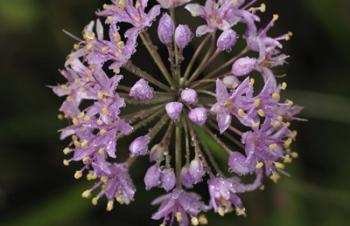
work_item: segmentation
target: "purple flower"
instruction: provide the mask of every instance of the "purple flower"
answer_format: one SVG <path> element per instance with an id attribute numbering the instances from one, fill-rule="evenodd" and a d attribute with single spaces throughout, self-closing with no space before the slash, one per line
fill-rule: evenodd
<path id="1" fill-rule="evenodd" d="M 193 176 L 191 174 L 188 166 L 184 166 L 181 171 L 181 181 L 183 186 L 187 188 L 192 188 L 195 183 L 194 180 Z"/>
<path id="2" fill-rule="evenodd" d="M 161 176 L 162 188 L 163 186 L 164 190 L 168 192 L 173 189 L 176 183 L 176 177 L 173 169 L 172 168 L 168 168 L 163 170 Z"/>
<path id="3" fill-rule="evenodd" d="M 190 43 L 193 37 L 192 31 L 190 29 L 187 25 L 178 25 L 178 26 L 175 31 L 175 42 L 178 48 L 183 49 Z"/>
<path id="4" fill-rule="evenodd" d="M 202 212 L 207 211 L 207 206 L 201 201 L 201 197 L 198 194 L 194 193 L 187 192 L 183 190 L 179 189 L 174 189 L 173 192 L 162 196 L 156 199 L 152 203 L 152 205 L 160 205 L 159 210 L 153 214 L 152 219 L 157 220 L 163 219 L 163 225 L 167 225 L 167 223 L 172 224 L 174 216 L 181 226 L 188 226 L 190 221 L 195 218 Z"/>
<path id="5" fill-rule="evenodd" d="M 257 63 L 256 59 L 248 57 L 244 57 L 239 59 L 232 65 L 232 73 L 236 76 L 243 76 L 247 75 L 252 72 L 255 68 L 257 64 Z"/>
<path id="6" fill-rule="evenodd" d="M 107 17 L 107 21 L 111 23 L 115 23 L 124 22 L 128 23 L 132 25 L 139 30 L 142 30 L 147 27 L 151 26 L 153 21 L 160 13 L 160 6 L 156 5 L 151 8 L 147 14 L 145 11 L 146 6 L 147 8 L 148 0 L 118 0 L 112 2 L 115 4 L 109 5 L 104 5 L 103 10 L 97 12 L 97 15 Z"/>
<path id="7" fill-rule="evenodd" d="M 134 84 L 130 90 L 129 95 L 129 96 L 133 97 L 138 100 L 149 100 L 153 98 L 154 96 L 154 89 L 151 87 L 150 87 L 148 82 L 143 79 L 140 79 Z"/>
<path id="8" fill-rule="evenodd" d="M 196 104 L 198 101 L 197 92 L 193 89 L 186 88 L 186 89 L 181 92 L 181 97 L 182 101 L 183 101 L 188 104 Z"/>
<path id="9" fill-rule="evenodd" d="M 130 144 L 129 149 L 131 154 L 135 156 L 137 156 L 146 155 L 148 150 L 148 145 L 150 141 L 150 137 L 146 136 L 141 136 L 137 138 Z"/>
<path id="10" fill-rule="evenodd" d="M 189 112 L 188 117 L 191 121 L 198 125 L 202 126 L 206 123 L 208 111 L 206 108 L 202 107 L 198 107 L 193 109 Z"/>
<path id="11" fill-rule="evenodd" d="M 201 182 L 205 174 L 205 172 L 203 164 L 201 160 L 197 158 L 196 158 L 192 160 L 189 167 L 189 172 L 192 177 L 195 184 Z"/>
<path id="12" fill-rule="evenodd" d="M 220 35 L 217 41 L 217 48 L 222 51 L 230 51 L 232 47 L 236 44 L 237 38 L 237 33 L 232 30 L 226 30 Z"/>
<path id="13" fill-rule="evenodd" d="M 160 40 L 163 44 L 167 45 L 173 42 L 175 30 L 175 26 L 173 21 L 171 17 L 166 13 L 164 13 L 159 22 L 158 29 L 158 36 Z"/>
<path id="14" fill-rule="evenodd" d="M 169 9 L 177 7 L 185 4 L 191 1 L 192 0 L 157 0 L 161 6 L 162 8 Z"/>
<path id="15" fill-rule="evenodd" d="M 146 190 L 150 190 L 152 188 L 159 186 L 161 182 L 161 170 L 158 164 L 154 164 L 156 165 L 151 166 L 147 171 L 144 178 L 144 182 L 146 187 Z"/>
<path id="16" fill-rule="evenodd" d="M 167 113 L 171 120 L 176 121 L 179 117 L 181 114 L 183 108 L 183 104 L 179 102 L 171 102 L 167 104 L 166 104 L 165 108 Z"/>

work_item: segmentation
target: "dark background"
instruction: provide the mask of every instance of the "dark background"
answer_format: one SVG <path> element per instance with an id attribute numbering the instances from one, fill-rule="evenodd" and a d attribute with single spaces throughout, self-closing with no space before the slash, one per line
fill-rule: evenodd
<path id="1" fill-rule="evenodd" d="M 57 131 L 65 124 L 56 120 L 57 110 L 61 101 L 45 86 L 55 84 L 61 79 L 56 69 L 63 66 L 65 57 L 71 49 L 73 41 L 60 31 L 64 28 L 79 35 L 84 25 L 94 18 L 94 11 L 102 5 L 103 1 L 69 0 L 0 0 L 0 166 L 0 226 L 43 226 L 144 225 L 159 225 L 150 220 L 150 216 L 157 208 L 149 207 L 149 203 L 155 196 L 154 192 L 145 192 L 142 183 L 142 175 L 144 168 L 137 169 L 133 172 L 135 181 L 139 181 L 136 201 L 129 206 L 120 206 L 110 213 L 104 211 L 105 206 L 94 207 L 87 201 L 80 198 L 81 193 L 88 185 L 81 181 L 75 181 L 72 175 L 74 171 L 73 167 L 65 168 L 62 164 L 64 142 L 59 141 Z M 272 13 L 278 12 L 281 18 L 272 32 L 278 34 L 291 30 L 294 34 L 293 39 L 285 45 L 286 51 L 291 57 L 285 69 L 288 75 L 289 95 L 298 103 L 306 107 L 302 115 L 310 120 L 306 123 L 297 123 L 299 134 L 295 147 L 301 157 L 288 168 L 292 176 L 283 178 L 279 184 L 268 183 L 264 192 L 258 191 L 244 196 L 248 211 L 248 218 L 240 218 L 232 215 L 222 218 L 209 214 L 209 225 L 272 226 L 341 226 L 350 225 L 350 152 L 349 148 L 350 134 L 350 90 L 349 86 L 350 46 L 350 0 L 271 0 L 266 2 L 268 7 L 265 19 L 271 18 Z"/>

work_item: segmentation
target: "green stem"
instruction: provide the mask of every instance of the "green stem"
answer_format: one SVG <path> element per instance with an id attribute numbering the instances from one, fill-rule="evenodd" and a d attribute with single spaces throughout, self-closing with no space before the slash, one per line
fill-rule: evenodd
<path id="1" fill-rule="evenodd" d="M 212 36 L 208 35 L 202 40 L 202 42 L 201 43 L 196 50 L 185 71 L 184 78 L 183 76 L 183 80 L 185 83 L 187 79 L 190 74 L 192 68 L 199 55 L 201 51 L 204 47 L 206 43 L 210 38 Z"/>
<path id="2" fill-rule="evenodd" d="M 169 72 L 163 62 L 162 59 L 157 50 L 157 48 L 153 43 L 147 31 L 145 31 L 140 34 L 140 38 L 141 37 L 143 43 L 153 59 L 161 72 L 169 84 L 172 86 L 173 84 L 171 80 L 171 76 Z"/>
<path id="3" fill-rule="evenodd" d="M 182 148 L 181 129 L 180 125 L 177 125 L 175 131 L 176 138 L 175 143 L 175 152 L 176 168 L 177 182 L 177 186 L 181 187 L 181 176 L 182 158 Z"/>
<path id="4" fill-rule="evenodd" d="M 170 88 L 164 84 L 155 79 L 152 75 L 149 74 L 145 71 L 144 71 L 135 65 L 130 61 L 123 65 L 123 66 L 126 70 L 132 73 L 137 76 L 149 81 L 150 82 L 155 85 L 164 90 L 169 91 L 170 91 Z"/>

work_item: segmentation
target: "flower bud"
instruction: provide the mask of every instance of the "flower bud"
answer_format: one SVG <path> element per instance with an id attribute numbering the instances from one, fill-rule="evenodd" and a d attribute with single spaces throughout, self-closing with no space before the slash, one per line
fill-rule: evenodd
<path id="1" fill-rule="evenodd" d="M 161 172 L 160 168 L 158 164 L 154 164 L 156 165 L 151 166 L 147 171 L 144 178 L 144 182 L 146 187 L 146 190 L 150 190 L 152 188 L 157 187 L 160 183 L 161 176 Z"/>
<path id="2" fill-rule="evenodd" d="M 193 37 L 193 34 L 189 27 L 186 25 L 180 25 L 176 28 L 175 33 L 175 41 L 178 48 L 183 49 L 190 43 Z"/>
<path id="3" fill-rule="evenodd" d="M 154 90 L 151 86 L 150 88 L 148 81 L 143 80 L 145 79 L 140 79 L 134 84 L 130 90 L 129 95 L 130 96 L 138 100 L 149 100 L 153 98 L 154 94 Z"/>
<path id="4" fill-rule="evenodd" d="M 248 57 L 244 57 L 239 59 L 233 64 L 232 69 L 232 73 L 237 76 L 243 76 L 247 75 L 253 71 L 257 63 L 256 59 Z"/>
<path id="5" fill-rule="evenodd" d="M 179 102 L 171 102 L 167 104 L 166 104 L 165 108 L 168 115 L 173 121 L 176 121 L 179 117 L 181 114 L 183 108 L 183 104 Z"/>
<path id="6" fill-rule="evenodd" d="M 162 172 L 161 179 L 162 183 L 162 187 L 168 192 L 173 189 L 176 183 L 176 177 L 173 169 L 171 168 L 167 168 L 169 169 L 164 169 Z"/>
<path id="7" fill-rule="evenodd" d="M 166 13 L 164 13 L 159 22 L 158 29 L 158 36 L 161 42 L 165 45 L 172 43 L 175 30 L 175 26 L 173 21 L 171 17 Z"/>
<path id="8" fill-rule="evenodd" d="M 190 173 L 193 178 L 194 182 L 196 183 L 200 182 L 205 174 L 205 173 L 202 161 L 200 159 L 196 158 L 195 159 L 191 161 L 190 165 L 189 170 Z"/>
<path id="9" fill-rule="evenodd" d="M 181 92 L 181 98 L 185 103 L 190 104 L 196 104 L 198 102 L 197 93 L 196 91 L 192 89 L 187 88 Z"/>
<path id="10" fill-rule="evenodd" d="M 208 110 L 206 108 L 202 107 L 198 107 L 191 110 L 188 115 L 189 119 L 196 124 L 202 126 L 204 125 L 207 119 Z"/>
<path id="11" fill-rule="evenodd" d="M 137 156 L 146 155 L 148 150 L 148 143 L 150 142 L 150 138 L 147 136 L 141 136 L 137 138 L 130 144 L 129 149 L 132 155 Z"/>
<path id="12" fill-rule="evenodd" d="M 217 41 L 217 48 L 222 51 L 230 51 L 232 47 L 236 44 L 237 38 L 237 33 L 232 30 L 226 30 L 220 35 Z"/>
<path id="13" fill-rule="evenodd" d="M 181 181 L 183 186 L 187 188 L 192 188 L 194 183 L 194 180 L 191 174 L 190 175 L 189 167 L 186 166 L 182 168 L 181 173 Z"/>
<path id="14" fill-rule="evenodd" d="M 151 148 L 149 158 L 150 156 L 150 161 L 162 161 L 164 158 L 164 146 L 161 144 L 157 144 L 155 145 Z"/>

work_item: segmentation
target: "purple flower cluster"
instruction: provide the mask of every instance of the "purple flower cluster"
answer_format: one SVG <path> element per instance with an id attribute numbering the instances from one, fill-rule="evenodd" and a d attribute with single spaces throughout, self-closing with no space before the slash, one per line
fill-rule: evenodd
<path id="1" fill-rule="evenodd" d="M 78 42 L 68 57 L 64 68 L 60 71 L 67 83 L 52 87 L 55 94 L 65 99 L 59 110 L 59 118 L 70 120 L 69 126 L 61 130 L 61 139 L 71 138 L 63 152 L 68 157 L 62 162 L 67 166 L 73 163 L 80 163 L 81 167 L 73 176 L 77 179 L 84 177 L 95 182 L 92 187 L 82 193 L 83 198 L 90 198 L 95 206 L 101 197 L 107 198 L 107 211 L 113 210 L 115 201 L 121 204 L 128 204 L 133 201 L 136 190 L 129 173 L 135 159 L 148 156 L 151 163 L 144 176 L 145 190 L 161 188 L 167 193 L 153 201 L 152 205 L 160 205 L 159 209 L 151 218 L 162 221 L 162 226 L 172 225 L 176 220 L 181 226 L 207 224 L 205 212 L 212 210 L 222 216 L 233 211 L 238 215 L 245 215 L 245 208 L 239 195 L 263 187 L 263 179 L 267 177 L 276 182 L 285 171 L 285 163 L 289 163 L 298 156 L 290 148 L 298 133 L 291 129 L 291 123 L 302 108 L 291 101 L 282 99 L 282 94 L 288 84 L 279 80 L 274 68 L 285 64 L 288 56 L 282 53 L 282 41 L 290 40 L 292 33 L 270 38 L 268 32 L 279 18 L 276 14 L 265 27 L 259 28 L 260 18 L 258 14 L 266 11 L 265 3 L 255 8 L 256 0 L 206 0 L 204 5 L 185 0 L 159 0 L 151 8 L 147 0 L 112 0 L 111 5 L 105 5 L 96 14 L 102 18 L 88 24 L 83 31 L 82 39 L 73 36 Z M 150 56 L 162 77 L 153 75 L 136 65 L 132 60 L 141 42 Z M 212 139 L 228 153 L 227 164 L 230 172 L 224 172 L 203 139 Z M 202 18 L 205 24 L 195 28 L 185 24 L 177 24 L 175 12 L 180 10 Z M 240 53 L 210 71 L 210 65 L 215 65 L 217 58 L 220 54 L 228 54 L 236 45 L 238 40 L 247 43 Z M 194 30 L 201 43 L 195 47 L 190 61 L 185 65 L 183 50 L 192 44 Z M 194 188 L 199 184 L 207 184 L 210 199 L 206 203 L 197 193 L 186 191 Z M 156 26 L 160 45 L 156 47 L 148 31 L 151 26 Z M 132 138 L 126 154 L 118 141 L 126 137 Z M 159 47 L 168 50 L 169 68 L 158 51 Z M 255 176 L 255 180 L 248 184 L 241 181 L 243 176 Z M 234 27 L 238 24 L 243 24 L 246 30 L 241 35 Z"/>

